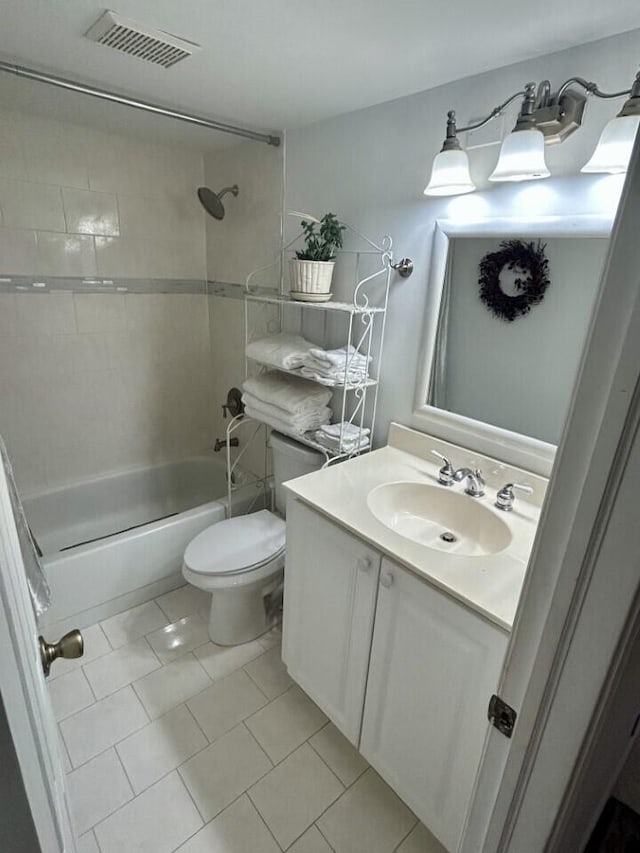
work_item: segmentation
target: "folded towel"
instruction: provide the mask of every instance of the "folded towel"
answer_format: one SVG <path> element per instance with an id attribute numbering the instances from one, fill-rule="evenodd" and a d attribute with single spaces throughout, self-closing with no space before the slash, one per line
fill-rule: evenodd
<path id="1" fill-rule="evenodd" d="M 331 411 L 328 407 L 320 407 L 293 414 L 263 401 L 246 392 L 242 395 L 245 407 L 257 411 L 288 424 L 299 432 L 304 432 L 318 427 L 330 421 Z"/>
<path id="2" fill-rule="evenodd" d="M 271 372 L 246 379 L 243 384 L 243 390 L 258 399 L 282 410 L 284 414 L 296 414 L 318 409 L 327 405 L 331 398 L 331 391 L 318 387 L 318 385 L 303 378 L 288 376 L 282 376 Z"/>
<path id="3" fill-rule="evenodd" d="M 362 450 L 368 447 L 370 442 L 368 436 L 364 435 L 359 438 L 343 439 L 341 443 L 339 436 L 338 438 L 328 435 L 320 430 L 317 430 L 314 437 L 317 442 L 323 446 L 336 452 L 345 453 L 350 453 L 358 450 Z"/>
<path id="4" fill-rule="evenodd" d="M 320 348 L 315 347 L 311 347 L 309 351 L 309 355 L 311 359 L 315 359 L 321 366 L 328 368 L 345 367 L 348 363 L 349 369 L 357 369 L 363 367 L 365 369 L 371 358 L 360 353 L 354 346 L 350 345 L 336 349 L 326 351 Z"/>
<path id="5" fill-rule="evenodd" d="M 294 420 L 288 419 L 283 419 L 273 414 L 273 407 L 267 408 L 263 405 L 256 407 L 250 404 L 245 404 L 245 414 L 255 419 L 268 424 L 280 432 L 294 436 L 299 436 L 306 432 L 316 429 L 317 427 L 330 420 L 332 413 L 330 408 L 324 408 L 319 410 L 303 419 L 299 418 Z"/>
<path id="6" fill-rule="evenodd" d="M 289 370 L 298 368 L 302 366 L 305 358 L 314 345 L 300 336 L 283 333 L 253 341 L 246 346 L 246 356 L 251 359 L 269 365 Z"/>
<path id="7" fill-rule="evenodd" d="M 346 374 L 346 383 L 345 380 L 345 370 L 337 370 L 335 373 L 315 370 L 308 367 L 304 367 L 299 371 L 303 377 L 319 384 L 329 387 L 335 387 L 345 385 L 359 385 L 368 378 L 366 371 L 362 372 L 350 371 Z"/>
<path id="8" fill-rule="evenodd" d="M 366 427 L 360 427 L 350 422 L 346 421 L 344 422 L 324 425 L 319 429 L 327 435 L 339 439 L 341 435 L 345 439 L 358 439 L 364 436 L 368 436 L 371 430 Z"/>

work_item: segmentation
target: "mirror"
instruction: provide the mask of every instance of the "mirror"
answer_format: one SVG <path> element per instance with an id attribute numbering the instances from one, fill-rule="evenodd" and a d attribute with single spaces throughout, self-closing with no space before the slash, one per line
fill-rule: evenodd
<path id="1" fill-rule="evenodd" d="M 435 231 L 423 349 L 416 395 L 415 416 L 423 421 L 422 426 L 444 438 L 539 473 L 548 473 L 563 429 L 608 250 L 611 220 L 587 216 L 566 219 L 510 220 L 489 220 L 471 225 L 439 220 Z"/>

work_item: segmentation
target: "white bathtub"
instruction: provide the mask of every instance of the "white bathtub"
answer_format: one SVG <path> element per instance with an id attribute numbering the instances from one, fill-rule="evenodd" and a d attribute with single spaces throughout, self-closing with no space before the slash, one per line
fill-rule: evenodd
<path id="1" fill-rule="evenodd" d="M 224 458 L 198 457 L 108 476 L 28 497 L 24 502 L 26 514 L 35 537 L 43 553 L 44 566 L 52 591 L 52 605 L 42 621 L 44 626 L 62 631 L 74 626 L 82 628 L 183 584 L 181 573 L 182 556 L 188 542 L 204 528 L 226 517 L 226 493 Z M 238 490 L 233 496 L 233 515 L 264 505 L 260 486 L 252 485 Z"/>

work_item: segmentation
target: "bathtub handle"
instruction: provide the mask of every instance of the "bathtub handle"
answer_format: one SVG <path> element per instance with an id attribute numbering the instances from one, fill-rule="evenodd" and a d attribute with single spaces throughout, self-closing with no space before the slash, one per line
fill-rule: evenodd
<path id="1" fill-rule="evenodd" d="M 84 650 L 84 642 L 80 630 L 74 629 L 62 637 L 57 643 L 51 644 L 47 643 L 41 635 L 39 638 L 39 644 L 41 660 L 45 677 L 49 675 L 51 665 L 57 658 L 74 659 L 82 657 Z"/>

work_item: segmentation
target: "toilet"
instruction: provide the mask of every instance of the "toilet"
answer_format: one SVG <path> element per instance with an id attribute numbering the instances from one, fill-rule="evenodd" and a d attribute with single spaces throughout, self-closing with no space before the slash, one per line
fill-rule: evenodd
<path id="1" fill-rule="evenodd" d="M 263 510 L 216 523 L 205 529 L 190 542 L 184 553 L 182 575 L 188 583 L 212 594 L 208 632 L 213 643 L 226 646 L 249 642 L 267 631 L 272 625 L 270 614 L 272 602 L 280 592 L 284 577 L 286 497 L 282 488 L 283 483 L 321 468 L 325 461 L 324 455 L 309 448 L 289 437 L 273 431 L 270 438 L 275 486 L 275 512 Z"/>

